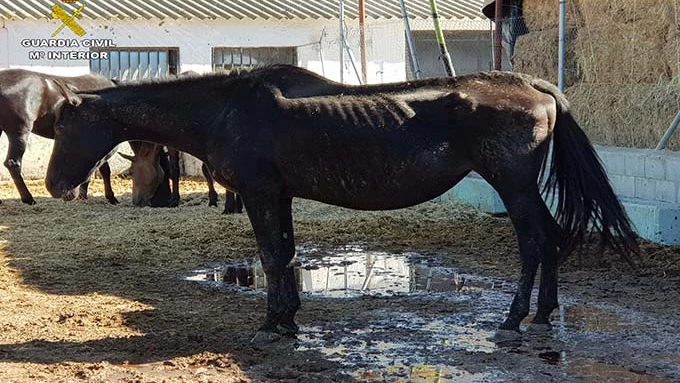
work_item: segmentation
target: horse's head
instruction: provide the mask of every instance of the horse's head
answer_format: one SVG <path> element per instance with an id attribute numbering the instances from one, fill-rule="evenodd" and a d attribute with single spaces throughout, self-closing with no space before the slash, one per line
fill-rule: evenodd
<path id="1" fill-rule="evenodd" d="M 48 167 L 46 179 L 46 187 L 54 198 L 63 198 L 70 195 L 76 187 L 89 180 L 95 169 L 110 157 L 113 150 L 118 143 L 115 139 L 107 117 L 98 114 L 93 106 L 97 102 L 98 96 L 72 93 L 69 89 L 63 87 L 62 91 L 66 92 L 69 96 L 59 105 L 55 114 L 54 139 L 54 144 Z"/>
<path id="2" fill-rule="evenodd" d="M 164 155 L 163 146 L 145 142 L 134 141 L 129 143 L 136 155 L 132 156 L 122 153 L 118 153 L 124 158 L 128 159 L 131 163 L 129 171 L 132 182 L 132 201 L 135 206 L 168 206 L 170 198 L 169 193 L 159 193 L 159 188 L 167 178 L 166 172 L 161 165 L 161 161 Z M 161 194 L 165 197 L 166 201 L 158 201 Z"/>

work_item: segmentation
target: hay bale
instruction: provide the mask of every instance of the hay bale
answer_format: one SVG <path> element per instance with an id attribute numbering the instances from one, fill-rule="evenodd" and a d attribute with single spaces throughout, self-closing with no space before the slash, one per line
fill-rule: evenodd
<path id="1" fill-rule="evenodd" d="M 606 26 L 616 26 L 622 24 L 643 22 L 650 30 L 650 34 L 654 34 L 661 38 L 665 38 L 670 26 L 675 24 L 677 0 L 645 0 L 641 1 L 603 0 L 579 0 L 579 8 L 582 18 L 584 27 L 591 28 L 596 28 Z"/>
<path id="2" fill-rule="evenodd" d="M 680 37 L 676 36 L 669 40 L 666 44 L 664 48 L 664 56 L 665 62 L 667 66 L 667 70 L 670 74 L 673 79 L 677 78 L 680 71 Z"/>
<path id="3" fill-rule="evenodd" d="M 512 60 L 514 71 L 530 74 L 544 79 L 556 84 L 558 72 L 558 48 L 559 32 L 557 28 L 553 29 L 528 33 L 518 38 L 515 47 L 514 54 Z M 570 49 L 565 52 L 565 86 L 570 86 L 577 82 L 579 78 L 575 57 Z M 566 34 L 566 42 L 567 46 L 571 45 L 576 37 L 576 28 L 569 28 Z"/>
<path id="4" fill-rule="evenodd" d="M 655 83 L 673 78 L 667 66 L 664 49 L 667 42 L 657 35 L 651 34 L 646 22 L 631 22 L 631 23 L 603 26 L 596 28 L 588 27 L 580 28 L 573 47 L 580 72 L 584 82 L 597 83 L 625 84 L 630 83 Z"/>
<path id="5" fill-rule="evenodd" d="M 580 84 L 567 88 L 565 92 L 571 103 L 572 109 L 579 123 L 593 142 L 602 145 L 639 148 L 655 148 L 658 143 L 680 108 L 680 83 L 674 82 L 661 85 L 644 85 Z M 669 150 L 680 150 L 680 134 L 676 133 L 669 143 Z"/>
<path id="6" fill-rule="evenodd" d="M 530 32 L 558 28 L 559 24 L 559 4 L 557 1 L 541 0 L 523 0 L 522 5 L 524 20 L 527 27 Z M 566 3 L 567 9 L 567 27 L 573 28 L 582 25 L 582 18 L 580 8 L 580 2 L 584 0 L 571 0 Z"/>

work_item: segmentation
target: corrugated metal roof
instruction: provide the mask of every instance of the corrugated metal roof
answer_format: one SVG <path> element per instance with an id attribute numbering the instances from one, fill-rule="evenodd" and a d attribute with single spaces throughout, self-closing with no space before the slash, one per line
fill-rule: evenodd
<path id="1" fill-rule="evenodd" d="M 308 19 L 338 19 L 339 0 L 85 0 L 86 5 L 79 17 L 87 19 L 141 20 L 148 19 L 196 19 L 201 20 L 224 19 L 263 19 L 267 20 Z M 68 3 L 58 0 L 0 0 L 0 19 L 28 20 L 51 19 L 52 5 L 57 4 L 72 15 L 84 2 Z M 437 4 L 440 18 L 445 19 L 479 19 L 484 18 L 481 12 L 484 0 L 438 0 Z M 367 18 L 380 19 L 390 19 L 401 18 L 399 0 L 365 0 Z M 405 0 L 410 17 L 423 19 L 431 17 L 428 0 Z M 358 0 L 344 0 L 346 17 L 350 19 L 358 19 Z"/>

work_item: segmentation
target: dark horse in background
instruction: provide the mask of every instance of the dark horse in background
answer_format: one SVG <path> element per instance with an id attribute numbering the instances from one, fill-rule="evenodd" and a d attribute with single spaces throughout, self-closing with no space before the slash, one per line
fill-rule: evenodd
<path id="1" fill-rule="evenodd" d="M 173 148 L 167 148 L 167 152 L 164 146 L 149 142 L 137 141 L 130 141 L 129 144 L 135 154 L 131 156 L 123 153 L 118 153 L 124 158 L 131 162 L 129 173 L 132 183 L 132 201 L 135 206 L 168 207 L 175 207 L 179 205 L 180 198 L 179 187 L 180 170 L 179 161 L 180 152 Z M 239 195 L 228 190 L 225 194 L 225 206 L 222 214 L 242 213 L 243 206 Z M 214 179 L 212 173 L 207 164 L 202 163 L 202 172 L 207 182 L 209 190 L 209 206 L 217 206 L 218 196 L 214 186 Z"/>
<path id="2" fill-rule="evenodd" d="M 334 83 L 304 69 L 278 65 L 238 75 L 220 75 L 124 86 L 73 96 L 75 103 L 65 103 L 55 129 L 56 137 L 45 184 L 57 199 L 87 179 L 99 163 L 118 144 L 129 139 L 156 142 L 190 153 L 210 165 L 218 182 L 240 193 L 255 234 L 268 285 L 267 316 L 255 340 L 264 341 L 296 333 L 294 318 L 300 304 L 291 261 L 295 253 L 291 206 L 293 197 L 310 199 L 347 208 L 369 210 L 397 209 L 425 202 L 445 192 L 474 169 L 500 193 L 517 235 L 522 266 L 518 287 L 502 330 L 519 331 L 520 322 L 529 314 L 531 292 L 539 265 L 541 272 L 538 306 L 532 324 L 548 326 L 550 313 L 557 307 L 557 268 L 592 228 L 603 243 L 635 264 L 639 250 L 630 223 L 589 140 L 573 118 L 567 100 L 552 84 L 526 75 L 498 72 L 380 85 L 352 86 Z M 546 191 L 556 194 L 555 219 L 543 200 L 538 176 L 547 168 Z M 548 145 L 553 138 L 552 156 L 548 159 Z"/>
<path id="3" fill-rule="evenodd" d="M 18 69 L 0 70 L 0 134 L 4 131 L 8 138 L 8 152 L 4 164 L 7 168 L 20 194 L 22 202 L 29 204 L 35 204 L 35 200 L 29 191 L 21 175 L 23 155 L 31 132 L 49 139 L 54 138 L 53 127 L 59 105 L 66 100 L 65 86 L 77 90 L 90 91 L 113 86 L 112 82 L 101 76 L 95 75 L 86 75 L 74 77 L 66 77 L 54 76 L 41 73 Z M 106 199 L 113 204 L 118 203 L 111 188 L 110 177 L 110 169 L 108 163 L 103 163 L 99 169 L 104 181 Z M 84 183 L 79 193 L 82 198 L 87 198 L 87 183 Z"/>

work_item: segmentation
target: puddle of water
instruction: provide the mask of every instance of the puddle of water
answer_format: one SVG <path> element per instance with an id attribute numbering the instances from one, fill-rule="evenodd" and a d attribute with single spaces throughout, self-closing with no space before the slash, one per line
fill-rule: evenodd
<path id="1" fill-rule="evenodd" d="M 591 361 L 592 360 L 578 359 L 580 360 L 570 361 L 571 370 L 589 382 L 598 383 L 664 383 L 675 383 L 669 378 L 664 378 L 642 372 L 633 371 L 620 366 L 617 366 L 604 363 Z"/>
<path id="2" fill-rule="evenodd" d="M 426 320 L 410 313 L 400 314 L 396 321 L 388 319 L 373 321 L 364 328 L 352 330 L 344 328 L 340 337 L 332 335 L 338 331 L 315 326 L 302 326 L 297 340 L 296 350 L 301 351 L 312 350 L 323 353 L 328 360 L 340 362 L 346 366 L 346 371 L 360 381 L 444 383 L 453 382 L 486 382 L 489 378 L 498 376 L 497 372 L 472 373 L 443 363 L 436 363 L 437 355 L 445 357 L 455 350 L 492 353 L 496 346 L 486 339 L 493 333 L 476 329 L 472 326 L 447 325 L 443 319 L 427 324 Z M 401 339 L 393 335 L 395 326 L 410 333 L 410 336 Z"/>
<path id="3" fill-rule="evenodd" d="M 439 366 L 424 364 L 418 364 L 416 365 L 394 365 L 381 370 L 370 370 L 362 369 L 352 372 L 354 377 L 363 381 L 368 381 L 404 383 L 408 382 L 429 383 L 479 383 L 488 381 L 493 375 L 490 373 L 473 373 L 460 369 L 448 366 Z"/>
<path id="4" fill-rule="evenodd" d="M 643 326 L 634 324 L 626 320 L 613 311 L 587 304 L 580 304 L 576 305 L 565 305 L 564 316 L 561 320 L 571 331 L 594 332 L 613 332 L 639 329 Z"/>
<path id="5" fill-rule="evenodd" d="M 509 290 L 513 288 L 509 284 L 488 278 L 460 273 L 451 268 L 432 266 L 421 260 L 421 256 L 415 253 L 401 254 L 391 254 L 383 252 L 365 251 L 357 247 L 348 247 L 334 251 L 331 255 L 314 248 L 299 248 L 295 269 L 299 292 L 330 297 L 354 297 L 362 295 L 390 295 L 420 292 L 478 292 L 491 289 L 500 289 Z M 250 262 L 241 261 L 229 264 L 216 265 L 212 268 L 192 271 L 185 279 L 238 287 L 259 291 L 266 289 L 266 278 L 258 258 Z"/>

